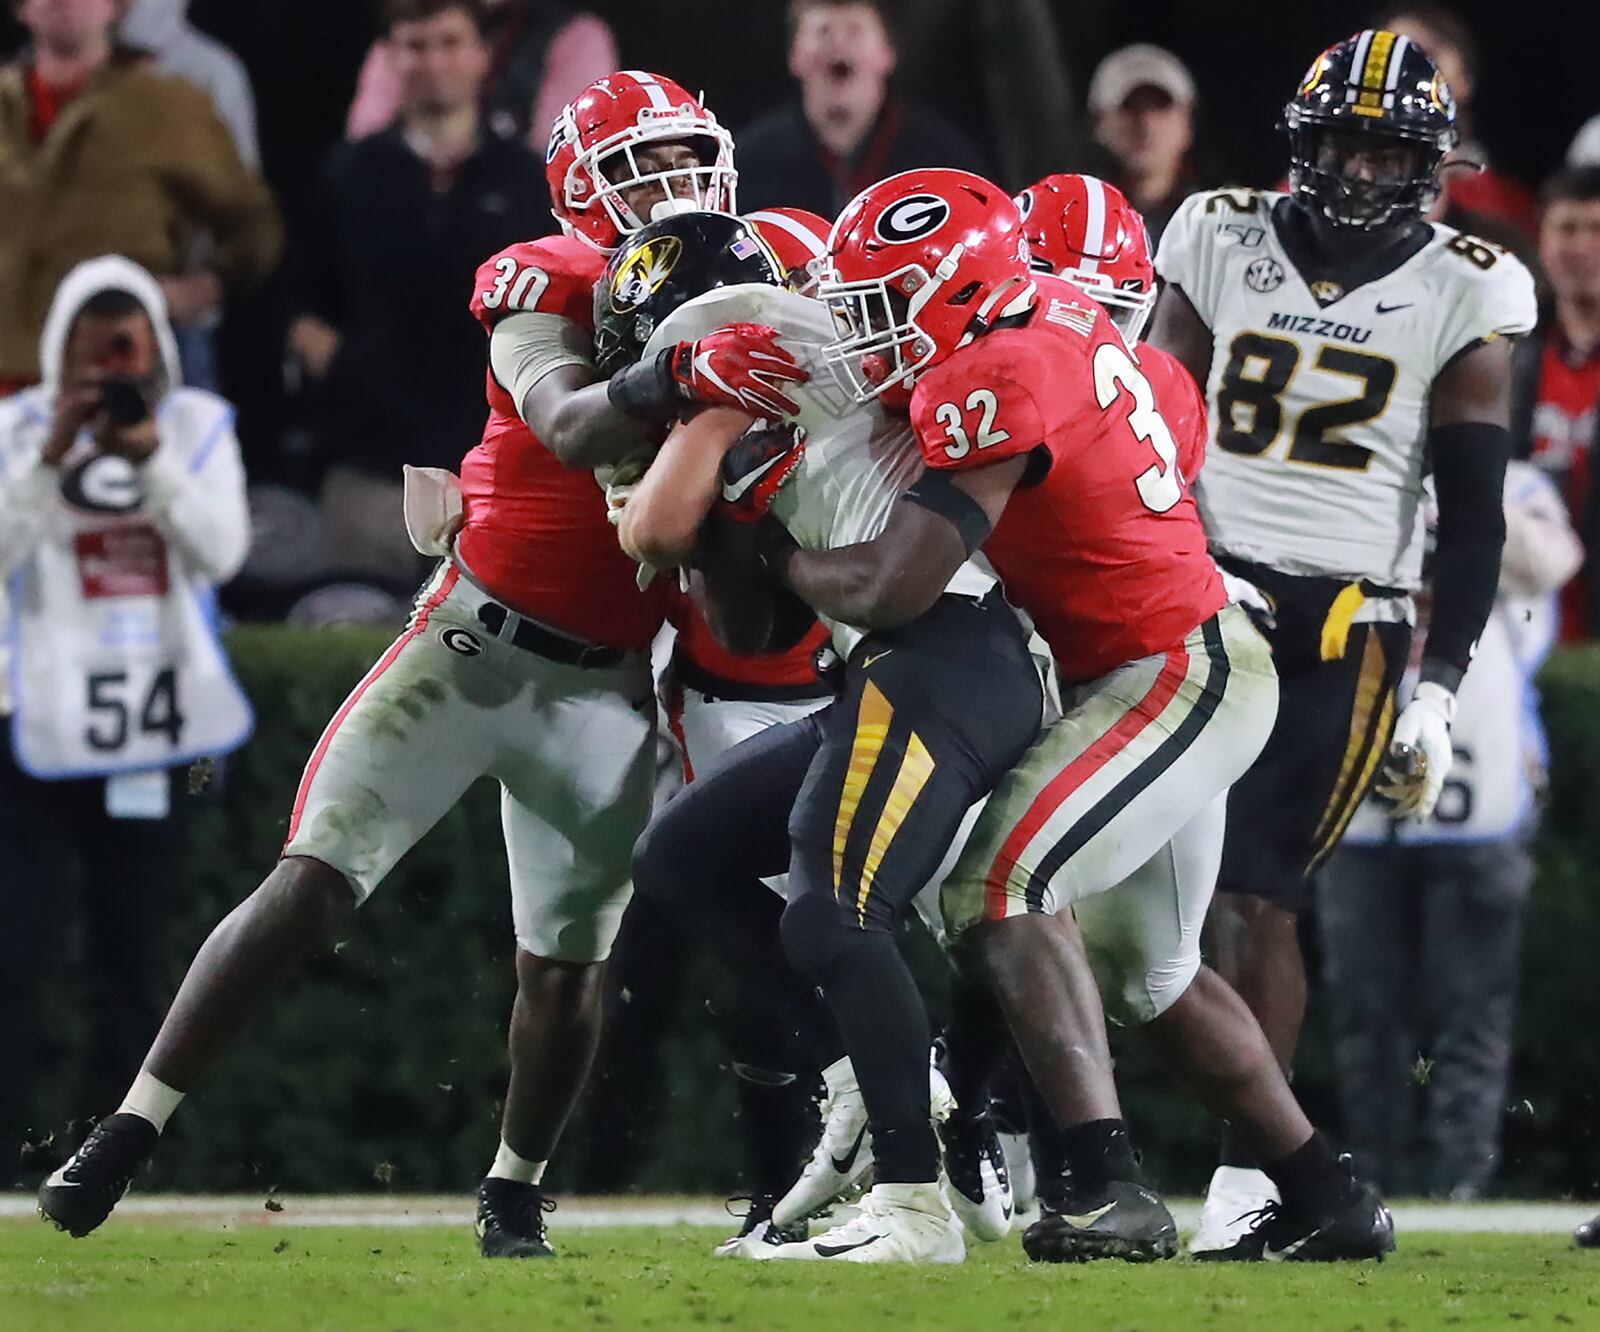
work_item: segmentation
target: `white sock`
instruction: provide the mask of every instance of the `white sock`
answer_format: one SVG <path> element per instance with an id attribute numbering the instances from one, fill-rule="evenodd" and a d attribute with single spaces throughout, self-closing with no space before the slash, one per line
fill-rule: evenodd
<path id="1" fill-rule="evenodd" d="M 546 1160 L 530 1161 L 517 1154 L 502 1139 L 495 1159 L 488 1173 L 488 1177 L 532 1184 L 540 1183 L 547 1165 Z"/>
<path id="2" fill-rule="evenodd" d="M 155 1127 L 158 1133 L 162 1132 L 170 1116 L 184 1098 L 185 1093 L 169 1086 L 141 1068 L 117 1113 L 130 1113 L 145 1119 Z"/>

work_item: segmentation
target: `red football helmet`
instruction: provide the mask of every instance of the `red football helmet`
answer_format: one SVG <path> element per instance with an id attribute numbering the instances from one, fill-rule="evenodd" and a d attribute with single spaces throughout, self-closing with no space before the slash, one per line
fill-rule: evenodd
<path id="1" fill-rule="evenodd" d="M 555 216 L 565 231 L 607 251 L 655 218 L 637 216 L 622 194 L 640 185 L 659 184 L 671 208 L 659 204 L 651 211 L 657 217 L 676 211 L 734 211 L 736 178 L 732 137 L 700 103 L 675 81 L 640 70 L 614 72 L 590 85 L 556 118 L 548 145 L 546 172 Z M 642 171 L 634 151 L 649 144 L 688 143 L 699 159 L 695 166 L 662 171 Z M 690 192 L 681 198 L 673 182 L 688 181 Z"/>
<path id="2" fill-rule="evenodd" d="M 1104 306 L 1130 348 L 1138 340 L 1148 320 L 1156 298 L 1155 275 L 1146 223 L 1120 190 L 1094 176 L 1062 173 L 1045 177 L 1017 197 L 1033 267 L 1066 278 Z"/>
<path id="3" fill-rule="evenodd" d="M 819 279 L 827 251 L 831 224 L 820 215 L 800 208 L 781 207 L 759 210 L 746 215 L 743 220 L 753 225 L 777 258 L 785 273 L 788 285 L 803 294 L 812 294 Z"/>
<path id="4" fill-rule="evenodd" d="M 867 401 L 894 387 L 909 390 L 920 371 L 943 360 L 998 318 L 1027 310 L 1035 299 L 1019 208 L 1003 189 L 976 175 L 947 167 L 902 172 L 862 191 L 845 209 L 831 231 L 826 271 L 816 293 L 842 317 L 850 331 L 825 349 L 825 357 L 850 386 L 857 401 Z"/>

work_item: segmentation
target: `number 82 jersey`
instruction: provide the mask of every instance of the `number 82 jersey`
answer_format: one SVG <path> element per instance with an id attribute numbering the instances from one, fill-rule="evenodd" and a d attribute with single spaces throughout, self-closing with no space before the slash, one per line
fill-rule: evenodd
<path id="1" fill-rule="evenodd" d="M 1533 282 L 1525 266 L 1501 248 L 1432 222 L 1426 243 L 1389 272 L 1350 288 L 1303 277 L 1282 242 L 1280 228 L 1291 205 L 1283 194 L 1228 190 L 1191 196 L 1164 231 L 1155 266 L 1163 280 L 1180 287 L 1214 337 L 1208 391 L 1211 447 L 1196 497 L 1214 550 L 1292 574 L 1328 576 L 1414 590 L 1420 583 L 1424 538 L 1425 443 L 1432 383 L 1453 359 L 1490 339 L 1527 332 L 1537 320 Z"/>

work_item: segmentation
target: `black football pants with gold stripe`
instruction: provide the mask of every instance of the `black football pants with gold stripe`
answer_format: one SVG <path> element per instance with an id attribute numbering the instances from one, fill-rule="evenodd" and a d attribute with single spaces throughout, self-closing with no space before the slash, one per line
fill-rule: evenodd
<path id="1" fill-rule="evenodd" d="M 668 804 L 642 840 L 635 858 L 635 887 L 649 895 L 709 894 L 783 867 L 782 840 L 789 841 L 789 900 L 780 925 L 784 950 L 794 967 L 821 987 L 857 1073 L 874 1138 L 877 1178 L 884 1183 L 932 1180 L 937 1175 L 937 1148 L 928 1119 L 928 1017 L 893 935 L 905 908 L 937 870 L 968 808 L 988 793 L 1037 736 L 1042 712 L 1042 688 L 1020 624 L 997 593 L 982 602 L 947 595 L 913 625 L 865 638 L 852 652 L 841 697 L 819 713 L 765 733 L 733 749 Z"/>
<path id="2" fill-rule="evenodd" d="M 1351 624 L 1338 656 L 1317 660 L 1290 657 L 1272 634 L 1280 677 L 1280 706 L 1274 730 L 1257 761 L 1229 792 L 1228 827 L 1217 891 L 1260 896 L 1290 911 L 1309 906 L 1314 876 L 1341 839 L 1350 820 L 1372 786 L 1391 737 L 1396 716 L 1395 692 L 1407 661 L 1412 629 L 1406 623 L 1380 622 Z"/>

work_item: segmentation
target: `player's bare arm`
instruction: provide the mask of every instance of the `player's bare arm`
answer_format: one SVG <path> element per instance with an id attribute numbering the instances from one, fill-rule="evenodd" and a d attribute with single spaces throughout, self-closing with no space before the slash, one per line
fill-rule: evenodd
<path id="1" fill-rule="evenodd" d="M 709 408 L 673 429 L 625 506 L 617 531 L 623 548 L 634 560 L 660 569 L 685 563 L 696 547 L 698 533 L 719 493 L 718 469 L 726 452 L 754 422 L 748 414 L 726 408 Z"/>
<path id="2" fill-rule="evenodd" d="M 586 469 L 617 462 L 650 445 L 653 433 L 646 424 L 615 409 L 607 396 L 607 384 L 596 369 L 585 365 L 566 364 L 551 369 L 528 388 L 519 401 L 519 413 L 530 429 L 567 468 Z"/>
<path id="3" fill-rule="evenodd" d="M 1206 325 L 1181 287 L 1169 281 L 1156 302 L 1151 328 L 1145 340 L 1172 355 L 1184 365 L 1199 386 L 1208 383 L 1214 341 L 1212 332 Z"/>
<path id="4" fill-rule="evenodd" d="M 872 540 L 832 550 L 793 550 L 776 559 L 780 578 L 819 613 L 863 629 L 880 630 L 906 625 L 932 607 L 958 569 L 979 546 L 1000 517 L 1028 465 L 1026 457 L 1018 457 L 956 474 L 927 470 L 897 504 L 885 529 Z"/>

